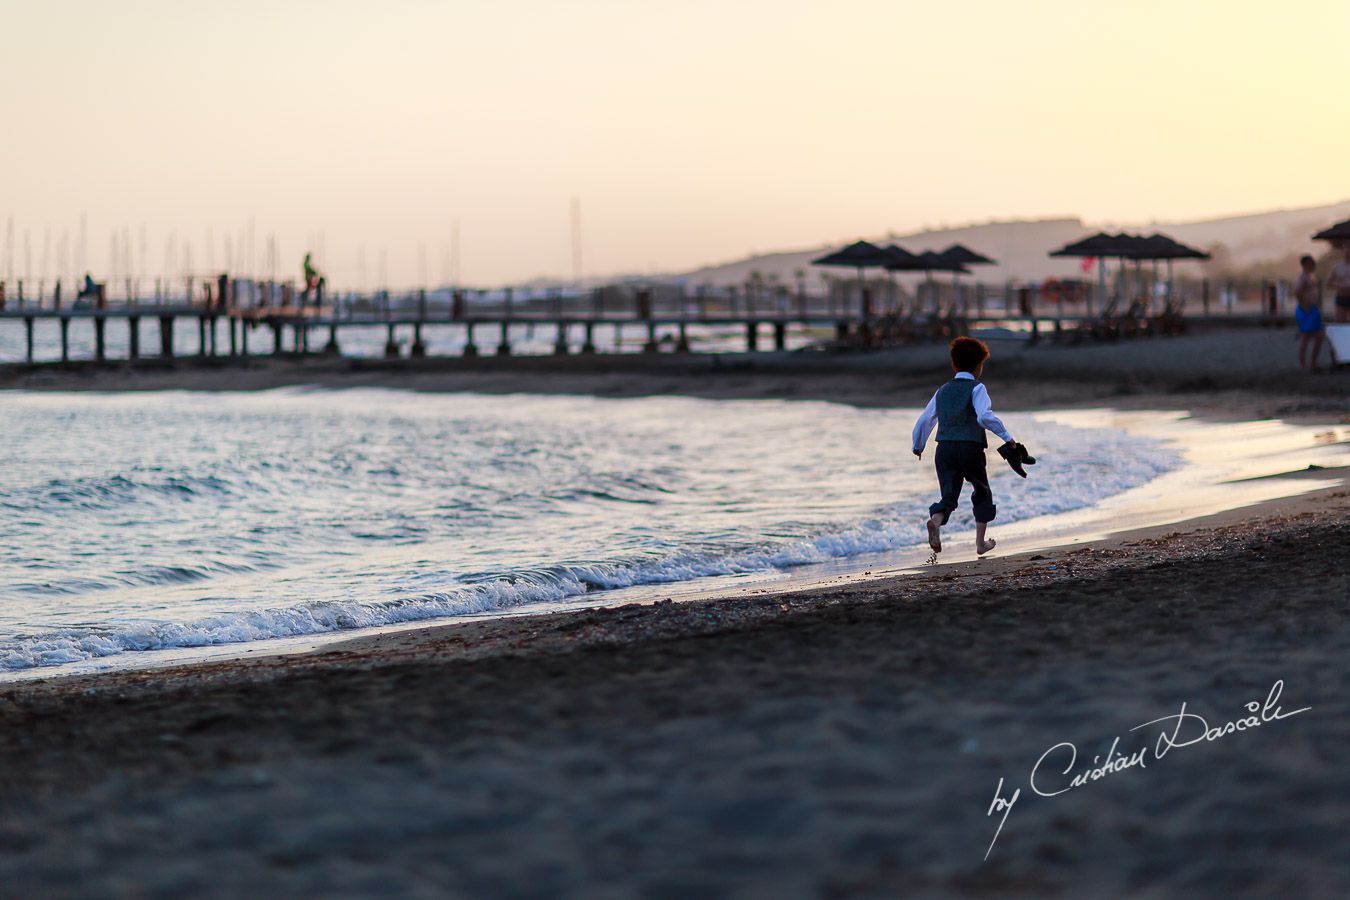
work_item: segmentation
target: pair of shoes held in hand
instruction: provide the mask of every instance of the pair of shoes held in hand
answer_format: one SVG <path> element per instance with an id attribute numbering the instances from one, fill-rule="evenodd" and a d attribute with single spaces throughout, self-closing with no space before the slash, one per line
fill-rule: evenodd
<path id="1" fill-rule="evenodd" d="M 1029 454 L 1025 445 L 1015 441 L 1008 441 L 999 447 L 997 451 L 1008 463 L 1011 468 L 1021 477 L 1025 478 L 1028 476 L 1023 465 L 1032 465 L 1036 464 L 1036 459 Z"/>

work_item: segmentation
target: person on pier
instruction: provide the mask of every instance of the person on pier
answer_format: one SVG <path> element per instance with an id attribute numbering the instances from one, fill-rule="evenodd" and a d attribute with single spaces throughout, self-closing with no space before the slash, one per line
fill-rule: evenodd
<path id="1" fill-rule="evenodd" d="M 307 252 L 304 257 L 302 269 L 305 286 L 301 296 L 302 305 L 314 297 L 317 303 L 322 303 L 325 279 L 313 264 L 311 253 Z"/>

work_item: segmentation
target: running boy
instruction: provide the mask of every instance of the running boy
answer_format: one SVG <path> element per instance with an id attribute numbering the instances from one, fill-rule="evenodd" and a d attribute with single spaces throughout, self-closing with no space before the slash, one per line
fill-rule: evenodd
<path id="1" fill-rule="evenodd" d="M 987 428 L 1011 446 L 1013 439 L 993 410 L 985 387 L 977 381 L 989 352 L 984 342 L 968 337 L 958 337 L 950 343 L 950 355 L 954 378 L 937 390 L 914 425 L 912 440 L 913 453 L 920 458 L 932 429 L 937 426 L 936 469 L 942 498 L 931 506 L 927 527 L 930 546 L 935 553 L 941 551 L 940 529 L 957 507 L 964 481 L 969 481 L 973 488 L 972 504 L 976 523 L 977 553 L 983 556 L 995 547 L 996 541 L 986 538 L 986 525 L 995 518 L 996 509 L 988 482 L 985 454 Z"/>

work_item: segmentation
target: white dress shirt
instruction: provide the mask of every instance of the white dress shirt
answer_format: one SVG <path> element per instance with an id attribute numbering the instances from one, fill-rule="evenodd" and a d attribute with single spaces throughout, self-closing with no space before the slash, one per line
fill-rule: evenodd
<path id="1" fill-rule="evenodd" d="M 1000 419 L 993 413 L 990 399 L 984 384 L 977 383 L 973 389 L 971 397 L 978 423 L 984 428 L 994 433 L 1004 441 L 1011 441 L 1012 437 Z M 937 391 L 935 393 L 914 425 L 912 440 L 914 453 L 921 453 L 932 431 L 938 423 L 937 404 Z M 959 372 L 954 375 L 956 380 L 974 380 L 974 375 L 967 372 Z"/>

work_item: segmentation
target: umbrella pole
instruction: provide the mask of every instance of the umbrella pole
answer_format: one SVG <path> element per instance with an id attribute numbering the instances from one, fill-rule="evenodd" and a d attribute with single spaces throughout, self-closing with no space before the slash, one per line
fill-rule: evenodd
<path id="1" fill-rule="evenodd" d="M 1104 257 L 1098 257 L 1097 263 L 1098 271 L 1098 307 L 1104 309 L 1107 303 L 1106 292 L 1106 270 Z M 1093 310 L 1089 304 L 1088 314 L 1090 318 L 1093 314 Z"/>
<path id="2" fill-rule="evenodd" d="M 1153 302 L 1156 296 L 1156 290 L 1158 283 L 1158 259 L 1152 260 L 1152 279 L 1150 284 L 1149 301 L 1149 307 L 1150 311 Z"/>
<path id="3" fill-rule="evenodd" d="M 1166 297 L 1169 310 L 1171 309 L 1174 297 L 1174 276 L 1173 261 L 1170 257 L 1167 261 L 1167 288 Z"/>
<path id="4" fill-rule="evenodd" d="M 860 290 L 860 318 L 865 321 L 867 317 L 867 291 L 864 272 L 864 267 L 858 266 Z"/>

